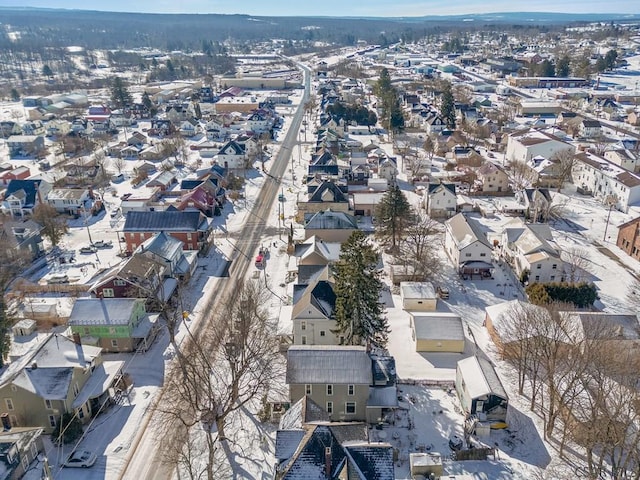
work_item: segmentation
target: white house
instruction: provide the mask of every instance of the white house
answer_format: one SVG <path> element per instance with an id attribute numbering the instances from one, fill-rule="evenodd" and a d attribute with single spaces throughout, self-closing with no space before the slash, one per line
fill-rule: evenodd
<path id="1" fill-rule="evenodd" d="M 514 219 L 505 226 L 502 233 L 502 238 L 500 246 L 500 255 L 506 262 L 510 264 L 518 278 L 522 278 L 523 272 L 528 272 L 528 282 L 533 283 L 565 282 L 564 263 L 561 258 L 559 250 L 553 242 L 551 230 L 547 224 L 526 224 L 520 219 Z"/>
<path id="2" fill-rule="evenodd" d="M 299 345 L 339 345 L 342 341 L 338 334 L 334 333 L 336 329 L 335 314 L 334 316 L 336 296 L 331 283 L 320 275 L 305 285 L 294 285 L 292 317 L 294 344 Z"/>
<path id="3" fill-rule="evenodd" d="M 244 146 L 234 141 L 229 141 L 222 147 L 214 158 L 217 162 L 217 164 L 227 169 L 241 169 L 245 167 L 246 154 Z"/>
<path id="4" fill-rule="evenodd" d="M 445 251 L 456 269 L 463 275 L 490 275 L 493 268 L 491 261 L 492 251 L 492 247 L 478 223 L 473 219 L 461 213 L 460 213 L 445 221 Z"/>
<path id="5" fill-rule="evenodd" d="M 564 150 L 574 150 L 573 146 L 554 135 L 541 130 L 528 130 L 523 132 L 515 132 L 509 135 L 507 144 L 506 155 L 506 159 L 511 162 L 515 161 L 529 163 L 534 157 L 541 156 L 547 159 Z"/>
<path id="6" fill-rule="evenodd" d="M 640 167 L 640 157 L 637 153 L 624 148 L 616 148 L 604 152 L 604 158 L 626 170 L 633 172 L 637 172 Z"/>
<path id="7" fill-rule="evenodd" d="M 584 118 L 579 125 L 579 132 L 582 137 L 588 138 L 592 138 L 596 137 L 602 133 L 602 127 L 599 121 L 591 119 Z"/>
<path id="8" fill-rule="evenodd" d="M 429 184 L 425 197 L 425 207 L 428 215 L 433 218 L 449 218 L 455 215 L 457 206 L 457 199 L 456 195 L 455 184 L 449 183 L 441 183 L 439 184 Z"/>
<path id="9" fill-rule="evenodd" d="M 91 206 L 91 201 L 89 189 L 57 188 L 59 189 L 52 189 L 47 196 L 47 200 L 48 204 L 54 207 L 57 212 L 74 215 L 78 215 L 84 210 L 89 210 Z"/>
<path id="10" fill-rule="evenodd" d="M 613 201 L 615 208 L 626 213 L 631 205 L 640 205 L 640 176 L 619 166 L 604 158 L 594 154 L 584 152 L 576 155 L 576 160 L 572 172 L 573 181 L 575 185 L 590 193 L 596 198 L 606 204 Z"/>

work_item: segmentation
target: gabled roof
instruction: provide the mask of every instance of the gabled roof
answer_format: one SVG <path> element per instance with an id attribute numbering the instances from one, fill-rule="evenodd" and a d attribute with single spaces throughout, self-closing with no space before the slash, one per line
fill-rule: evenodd
<path id="1" fill-rule="evenodd" d="M 336 295 L 330 282 L 323 280 L 317 280 L 314 284 L 308 285 L 294 285 L 293 296 L 293 304 L 295 305 L 301 301 L 306 304 L 310 304 L 323 314 L 326 318 L 331 319 L 334 315 L 336 303 Z"/>
<path id="2" fill-rule="evenodd" d="M 146 240 L 136 249 L 134 253 L 139 253 L 143 254 L 146 252 L 150 252 L 155 255 L 166 260 L 171 260 L 182 254 L 182 242 L 163 231 Z"/>
<path id="3" fill-rule="evenodd" d="M 37 196 L 37 192 L 42 181 L 41 179 L 31 180 L 33 179 L 12 179 L 9 183 L 5 192 L 5 199 L 14 194 L 19 195 L 24 199 L 25 206 L 31 205 L 35 205 Z M 19 193 L 21 191 L 24 193 Z"/>
<path id="4" fill-rule="evenodd" d="M 507 394 L 494 368 L 488 360 L 479 356 L 474 356 L 458 361 L 457 368 L 462 376 L 470 396 L 473 399 L 487 395 L 492 394 L 504 399 L 508 400 Z"/>
<path id="5" fill-rule="evenodd" d="M 314 235 L 313 235 L 302 243 L 295 246 L 294 256 L 304 259 L 313 254 L 317 254 L 328 263 L 338 261 L 341 249 L 341 244 L 336 242 L 326 242 Z"/>
<path id="6" fill-rule="evenodd" d="M 281 418 L 279 426 L 280 430 L 302 429 L 305 424 L 330 421 L 330 417 L 325 409 L 312 400 L 310 396 L 305 395 L 285 412 Z M 279 458 L 277 453 L 275 457 Z"/>
<path id="7" fill-rule="evenodd" d="M 469 218 L 463 214 L 459 213 L 445 222 L 459 250 L 477 241 L 492 249 L 492 247 L 481 228 L 474 219 Z"/>
<path id="8" fill-rule="evenodd" d="M 287 359 L 286 384 L 350 384 L 371 385 L 373 380 L 372 373 L 372 361 L 364 347 L 352 346 L 292 345 L 287 352 Z"/>
<path id="9" fill-rule="evenodd" d="M 391 480 L 395 479 L 395 474 L 393 456 L 393 450 L 388 444 L 378 444 L 364 443 L 362 444 L 350 444 L 345 446 L 345 451 L 348 458 L 348 465 L 349 479 L 368 480 Z"/>
<path id="10" fill-rule="evenodd" d="M 455 197 L 456 192 L 455 191 L 455 184 L 451 183 L 429 183 L 428 186 L 428 194 L 431 194 L 443 188 L 450 191 Z"/>
<path id="11" fill-rule="evenodd" d="M 45 340 L 32 346 L 29 351 L 16 361 L 9 364 L 0 376 L 0 387 L 12 383 L 45 399 L 56 400 L 65 399 L 69 390 L 72 373 L 74 368 L 87 368 L 95 358 L 100 356 L 102 348 L 85 345 L 78 345 L 65 336 L 57 334 L 50 334 Z"/>
<path id="12" fill-rule="evenodd" d="M 344 192 L 333 182 L 329 181 L 325 181 L 319 186 L 318 186 L 310 197 L 308 202 L 317 202 L 324 203 L 322 202 L 339 203 L 348 203 L 348 199 Z M 329 196 L 330 200 L 324 200 Z"/>
<path id="13" fill-rule="evenodd" d="M 219 149 L 219 154 L 226 155 L 245 155 L 245 146 L 233 140 L 231 140 Z"/>
<path id="14" fill-rule="evenodd" d="M 146 211 L 142 212 L 132 211 L 127 213 L 126 219 L 123 232 L 176 231 L 186 231 L 194 232 L 198 230 L 202 222 L 201 213 L 197 211 L 179 211 L 175 210 L 171 211 Z"/>
<path id="15" fill-rule="evenodd" d="M 325 211 L 320 211 L 310 216 L 305 215 L 306 224 L 305 225 L 305 229 L 323 229 L 327 230 L 338 229 L 350 229 L 357 230 L 358 228 L 357 222 L 354 216 L 343 212 L 335 212 L 329 209 Z"/>

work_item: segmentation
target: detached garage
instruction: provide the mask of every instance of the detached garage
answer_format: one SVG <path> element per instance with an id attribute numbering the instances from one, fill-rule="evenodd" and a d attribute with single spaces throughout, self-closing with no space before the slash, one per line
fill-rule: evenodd
<path id="1" fill-rule="evenodd" d="M 501 422 L 506 422 L 508 403 L 507 394 L 494 368 L 488 360 L 475 356 L 461 360 L 457 363 L 456 376 L 456 390 L 464 411 L 469 415 L 477 415 L 481 421 L 485 420 Z"/>
<path id="2" fill-rule="evenodd" d="M 411 312 L 411 324 L 413 337 L 416 343 L 416 352 L 439 352 L 464 353 L 465 341 L 462 320 L 458 315 L 447 312 Z"/>
<path id="3" fill-rule="evenodd" d="M 435 311 L 437 306 L 437 297 L 435 289 L 432 283 L 428 282 L 400 282 L 400 292 L 403 309 L 409 311 Z"/>

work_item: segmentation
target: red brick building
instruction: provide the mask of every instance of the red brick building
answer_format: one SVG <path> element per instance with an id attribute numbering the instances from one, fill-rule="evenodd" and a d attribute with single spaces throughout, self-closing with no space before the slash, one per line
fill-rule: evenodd
<path id="1" fill-rule="evenodd" d="M 640 262 L 640 216 L 639 218 L 634 219 L 619 226 L 616 245 L 623 250 L 630 256 Z"/>

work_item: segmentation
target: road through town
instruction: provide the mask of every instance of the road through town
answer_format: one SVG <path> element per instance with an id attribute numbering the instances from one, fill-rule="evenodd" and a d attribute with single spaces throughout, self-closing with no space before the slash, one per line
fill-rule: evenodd
<path id="1" fill-rule="evenodd" d="M 267 224 L 266 220 L 272 208 L 299 132 L 304 113 L 304 106 L 310 95 L 310 71 L 305 65 L 298 65 L 304 72 L 304 94 L 269 172 L 240 232 L 229 262 L 229 278 L 219 278 L 200 301 L 194 310 L 202 313 L 191 321 L 191 331 L 200 331 L 212 328 L 215 317 L 207 314 L 212 310 L 207 307 L 216 305 L 232 294 L 239 280 L 245 278 L 249 268 L 253 263 L 253 256 L 258 247 Z M 154 425 L 154 408 L 152 407 L 131 445 L 129 453 L 118 477 L 119 480 L 172 479 L 175 472 L 166 467 L 161 461 L 162 452 L 158 449 L 158 429 Z M 153 406 L 160 404 L 163 400 L 161 390 Z M 167 374 L 171 374 L 174 369 L 168 367 Z M 167 431 L 164 435 L 171 435 L 173 432 Z"/>

